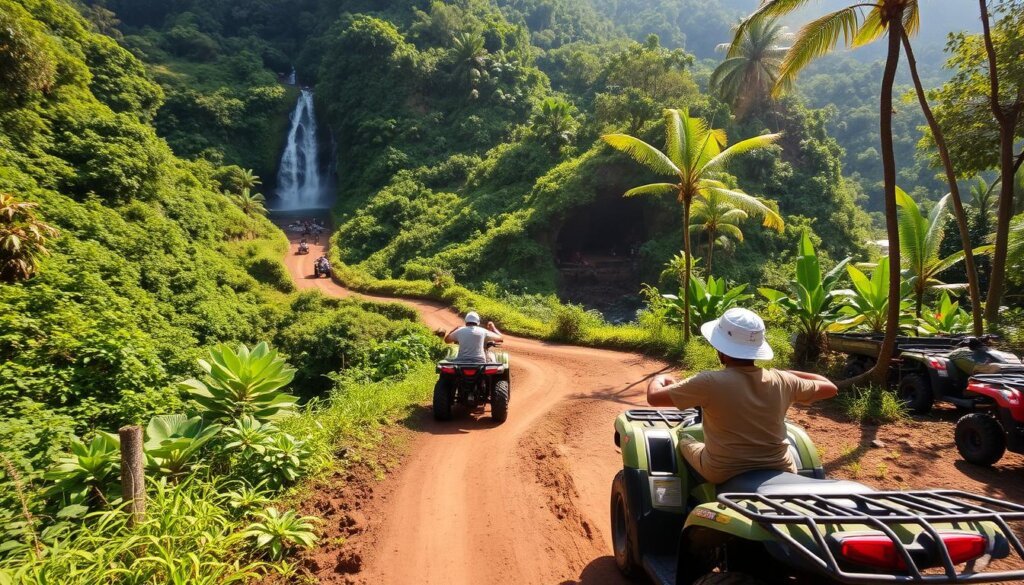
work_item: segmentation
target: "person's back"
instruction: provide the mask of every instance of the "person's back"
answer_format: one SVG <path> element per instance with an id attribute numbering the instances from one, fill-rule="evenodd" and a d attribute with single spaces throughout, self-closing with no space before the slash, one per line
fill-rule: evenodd
<path id="1" fill-rule="evenodd" d="M 680 403 L 698 400 L 703 410 L 704 448 L 701 458 L 706 480 L 718 483 L 745 471 L 760 469 L 797 470 L 790 454 L 784 415 L 793 403 L 808 401 L 814 398 L 816 386 L 807 380 L 803 380 L 788 372 L 761 368 L 751 365 L 729 367 L 716 371 L 703 372 L 686 381 L 685 394 Z"/>
<path id="2" fill-rule="evenodd" d="M 487 330 L 477 325 L 470 325 L 461 328 L 454 332 L 453 336 L 458 346 L 458 352 L 453 361 L 460 363 L 486 363 L 485 343 L 487 339 Z"/>
<path id="3" fill-rule="evenodd" d="M 655 406 L 675 406 L 680 409 L 703 407 L 704 443 L 684 434 L 680 439 L 679 448 L 682 455 L 694 470 L 710 483 L 721 483 L 745 471 L 768 469 L 796 472 L 797 468 L 790 454 L 785 419 L 788 408 L 795 402 L 809 403 L 836 395 L 836 387 L 824 377 L 810 373 L 758 368 L 754 360 L 769 360 L 774 355 L 765 338 L 765 325 L 757 315 L 745 309 L 734 308 L 725 312 L 722 318 L 705 324 L 701 328 L 702 334 L 717 351 L 725 369 L 701 373 L 678 382 L 668 376 L 656 376 L 648 386 L 648 402 Z"/>
<path id="4" fill-rule="evenodd" d="M 486 328 L 479 325 L 480 319 L 478 313 L 470 311 L 466 316 L 466 326 L 457 327 L 445 336 L 445 343 L 458 343 L 458 353 L 452 361 L 458 363 L 488 363 L 488 358 L 485 346 L 488 339 L 498 342 L 502 341 L 503 337 L 492 322 L 488 322 Z"/>

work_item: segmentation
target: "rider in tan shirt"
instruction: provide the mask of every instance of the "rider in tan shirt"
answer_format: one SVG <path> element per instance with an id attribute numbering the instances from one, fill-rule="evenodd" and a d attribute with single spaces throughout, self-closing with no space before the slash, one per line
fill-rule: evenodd
<path id="1" fill-rule="evenodd" d="M 835 396 L 837 389 L 829 380 L 817 374 L 758 368 L 753 361 L 772 359 L 773 353 L 765 338 L 764 322 L 750 310 L 735 308 L 726 312 L 721 319 L 704 324 L 701 332 L 717 351 L 724 369 L 701 373 L 681 381 L 665 376 L 656 376 L 648 385 L 648 402 L 654 406 L 675 406 L 682 409 L 700 406 L 703 410 L 704 443 L 699 442 L 685 434 L 680 442 L 680 451 L 691 467 L 710 483 L 722 483 L 742 472 L 761 469 L 774 469 L 796 472 L 796 466 L 790 454 L 785 423 L 786 412 L 794 402 L 809 403 Z"/>

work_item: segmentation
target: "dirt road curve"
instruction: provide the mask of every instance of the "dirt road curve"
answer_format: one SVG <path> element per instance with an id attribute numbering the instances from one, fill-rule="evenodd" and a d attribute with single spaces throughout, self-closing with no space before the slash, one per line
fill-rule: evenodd
<path id="1" fill-rule="evenodd" d="M 508 422 L 495 426 L 486 414 L 445 423 L 430 422 L 396 476 L 384 510 L 385 518 L 373 528 L 374 550 L 364 559 L 362 577 L 371 584 L 558 584 L 622 582 L 612 560 L 608 521 L 609 484 L 622 462 L 612 443 L 612 421 L 621 410 L 640 403 L 647 378 L 666 368 L 665 364 L 634 354 L 579 348 L 513 337 L 504 344 L 512 359 L 512 397 Z M 312 278 L 312 265 L 323 246 L 311 246 L 310 255 L 295 255 L 295 241 L 285 263 L 301 289 L 318 288 L 326 294 L 345 297 L 355 294 L 329 280 Z M 449 328 L 462 322 L 457 314 L 432 302 L 401 300 L 417 309 L 428 326 Z"/>

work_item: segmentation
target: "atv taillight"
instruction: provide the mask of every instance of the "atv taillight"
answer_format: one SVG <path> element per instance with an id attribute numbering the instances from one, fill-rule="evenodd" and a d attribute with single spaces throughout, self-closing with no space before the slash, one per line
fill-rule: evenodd
<path id="1" fill-rule="evenodd" d="M 462 373 L 467 376 L 475 376 L 478 370 L 475 368 L 472 369 L 464 369 L 463 368 Z"/>
<path id="2" fill-rule="evenodd" d="M 966 562 L 977 558 L 981 556 L 985 553 L 987 546 L 987 540 L 984 536 L 977 534 L 955 533 L 940 533 L 940 536 L 945 544 L 954 565 Z"/>
<path id="3" fill-rule="evenodd" d="M 898 551 L 893 541 L 883 534 L 875 535 L 849 536 L 843 539 L 840 545 L 840 555 L 853 563 L 889 570 L 906 570 L 906 563 Z"/>
<path id="4" fill-rule="evenodd" d="M 946 360 L 940 358 L 928 357 L 928 364 L 930 368 L 941 371 L 947 371 L 947 365 Z"/>
<path id="5" fill-rule="evenodd" d="M 440 369 L 441 373 L 448 374 L 454 374 L 455 372 L 455 367 L 453 366 L 441 366 Z"/>
<path id="6" fill-rule="evenodd" d="M 906 564 L 895 543 L 882 533 L 875 535 L 860 535 L 843 538 L 840 545 L 840 555 L 853 563 L 886 570 L 907 570 Z M 952 564 L 957 565 L 975 559 L 983 555 L 987 547 L 987 540 L 983 535 L 964 533 L 940 533 L 939 534 L 948 551 Z M 939 551 L 936 549 L 934 558 L 940 563 Z"/>
<path id="7" fill-rule="evenodd" d="M 501 366 L 488 366 L 484 368 L 484 374 L 490 375 L 497 374 L 501 372 Z"/>

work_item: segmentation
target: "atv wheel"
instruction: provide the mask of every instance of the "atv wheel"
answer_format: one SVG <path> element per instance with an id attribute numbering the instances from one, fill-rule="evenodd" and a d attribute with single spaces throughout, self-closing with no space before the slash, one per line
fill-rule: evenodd
<path id="1" fill-rule="evenodd" d="M 433 412 L 435 420 L 442 421 L 448 421 L 452 419 L 453 404 L 452 385 L 450 381 L 444 378 L 439 378 L 435 385 L 433 395 Z"/>
<path id="2" fill-rule="evenodd" d="M 621 469 L 613 479 L 610 505 L 613 547 L 614 556 L 616 564 L 621 573 L 626 576 L 640 575 L 641 569 L 634 555 L 637 548 L 636 537 L 636 528 L 630 508 L 630 503 L 624 477 L 624 473 Z"/>
<path id="3" fill-rule="evenodd" d="M 962 457 L 970 463 L 978 465 L 989 466 L 999 461 L 1006 451 L 1006 439 L 1004 431 L 996 419 L 986 413 L 973 413 L 960 418 L 955 429 L 955 443 Z"/>
<path id="4" fill-rule="evenodd" d="M 722 573 L 710 573 L 701 577 L 694 581 L 692 585 L 759 585 L 763 582 L 754 577 L 744 573 L 730 572 Z"/>
<path id="5" fill-rule="evenodd" d="M 899 386 L 899 396 L 911 411 L 916 414 L 926 414 L 931 410 L 934 400 L 930 382 L 923 376 L 919 374 L 910 374 L 903 377 Z"/>
<path id="6" fill-rule="evenodd" d="M 491 405 L 491 415 L 493 420 L 498 423 L 502 423 L 506 421 L 508 414 L 508 407 L 510 399 L 510 391 L 509 382 L 505 380 L 500 380 L 495 383 L 492 394 Z"/>

